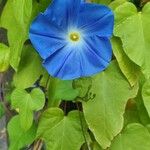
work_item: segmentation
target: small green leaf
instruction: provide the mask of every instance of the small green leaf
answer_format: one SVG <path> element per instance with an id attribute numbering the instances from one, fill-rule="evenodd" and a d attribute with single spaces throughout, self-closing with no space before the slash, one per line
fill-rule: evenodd
<path id="1" fill-rule="evenodd" d="M 115 12 L 115 24 L 114 35 L 121 38 L 123 44 L 123 48 L 128 57 L 134 62 L 142 68 L 142 70 L 146 77 L 149 77 L 150 75 L 150 50 L 149 52 L 150 46 L 150 35 L 148 31 L 150 30 L 150 25 L 149 27 L 150 22 L 149 17 L 150 19 L 150 3 L 147 3 L 142 10 L 142 12 L 138 12 L 136 7 L 133 3 L 127 2 L 126 2 L 117 7 L 114 12 Z"/>
<path id="2" fill-rule="evenodd" d="M 27 88 L 32 87 L 35 82 L 37 81 L 40 76 L 41 75 L 42 75 L 46 72 L 42 66 L 42 62 L 40 58 L 36 52 L 30 45 L 25 45 L 27 46 L 24 46 L 22 53 L 21 61 L 19 67 L 18 66 L 18 70 L 14 75 L 14 80 L 13 80 L 15 87 L 23 89 Z"/>
<path id="3" fill-rule="evenodd" d="M 134 124 L 130 124 L 124 129 L 122 133 L 117 136 L 114 140 L 110 148 L 110 150 L 149 150 L 150 146 L 150 134 L 147 128 L 146 128 L 140 124 L 136 124 L 136 123 Z"/>
<path id="4" fill-rule="evenodd" d="M 0 72 L 3 72 L 7 70 L 9 66 L 10 51 L 10 48 L 5 45 L 0 43 Z"/>
<path id="5" fill-rule="evenodd" d="M 90 77 L 86 77 L 84 78 L 80 78 L 73 81 L 73 87 L 79 91 L 79 97 L 83 98 L 84 97 L 85 97 L 88 92 L 88 91 L 92 84 L 92 78 Z"/>
<path id="6" fill-rule="evenodd" d="M 91 93 L 96 95 L 96 97 L 92 100 L 83 103 L 83 109 L 85 116 L 85 118 L 90 129 L 93 133 L 97 141 L 104 149 L 111 145 L 111 141 L 122 129 L 124 120 L 123 116 L 128 99 L 135 97 L 137 93 L 138 88 L 137 87 L 131 88 L 130 84 L 127 81 L 119 69 L 119 68 L 116 62 L 115 61 L 110 64 L 110 65 L 106 71 L 104 71 L 97 75 L 93 77 L 92 86 L 91 90 L 90 91 Z"/>
<path id="7" fill-rule="evenodd" d="M 30 144 L 32 144 L 33 140 L 34 141 L 36 134 L 36 127 L 33 123 L 33 126 L 26 132 L 23 130 L 22 129 L 20 125 L 19 119 L 20 119 L 18 115 L 14 117 L 13 117 L 8 124 L 7 129 L 8 129 L 9 139 L 10 144 L 9 146 L 9 150 L 19 150 L 24 147 Z"/>
<path id="8" fill-rule="evenodd" d="M 31 126 L 33 122 L 33 111 L 37 111 L 43 108 L 44 106 L 45 100 L 45 96 L 43 92 L 39 89 L 34 89 L 30 92 L 32 93 L 28 93 L 24 90 L 20 89 L 15 89 L 12 94 L 11 97 L 11 101 L 13 109 L 14 108 L 19 108 L 19 112 L 20 118 L 21 127 L 25 130 L 28 130 Z"/>
<path id="9" fill-rule="evenodd" d="M 119 38 L 114 37 L 111 41 L 113 49 L 113 52 L 116 58 L 118 63 L 121 70 L 128 80 L 130 82 L 131 86 L 134 86 L 138 81 L 138 79 L 140 75 L 140 67 L 136 65 L 136 64 L 132 62 L 126 54 L 123 49 L 122 44 Z"/>
<path id="10" fill-rule="evenodd" d="M 53 78 L 51 78 L 48 91 L 49 101 L 49 106 L 54 107 L 52 106 L 57 106 L 57 104 L 61 101 L 59 100 L 64 100 L 69 101 L 73 100 L 77 97 L 79 93 L 77 89 L 73 89 L 72 85 L 72 81 L 70 80 L 71 81 L 66 81 Z"/>
<path id="11" fill-rule="evenodd" d="M 37 132 L 37 137 L 43 139 L 46 144 L 46 149 L 49 150 L 79 150 L 81 146 L 84 142 L 84 138 L 81 126 L 81 124 L 78 111 L 73 111 L 68 114 L 68 116 L 64 116 L 64 114 L 62 110 L 58 108 L 50 108 L 43 113 L 40 120 Z"/>
<path id="12" fill-rule="evenodd" d="M 74 89 L 73 89 L 72 85 L 72 81 L 66 81 L 60 80 L 58 86 L 56 88 L 56 92 L 55 97 L 59 99 L 68 100 L 73 100 L 77 97 L 79 93 L 78 90 Z"/>

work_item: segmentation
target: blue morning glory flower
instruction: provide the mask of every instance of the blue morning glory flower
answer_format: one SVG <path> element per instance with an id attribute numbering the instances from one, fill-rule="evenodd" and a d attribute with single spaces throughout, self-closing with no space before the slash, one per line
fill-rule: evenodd
<path id="1" fill-rule="evenodd" d="M 81 77 L 90 76 L 99 72 L 100 72 L 106 68 L 111 60 L 112 56 L 112 51 L 110 41 L 110 37 L 112 36 L 114 21 L 114 16 L 112 12 L 108 7 L 101 5 L 90 3 L 86 3 L 81 0 L 53 0 L 51 5 L 47 8 L 45 12 L 38 15 L 33 22 L 30 28 L 30 39 L 33 45 L 44 61 L 43 60 L 43 65 L 49 73 L 51 75 L 58 78 L 65 80 L 73 79 Z"/>

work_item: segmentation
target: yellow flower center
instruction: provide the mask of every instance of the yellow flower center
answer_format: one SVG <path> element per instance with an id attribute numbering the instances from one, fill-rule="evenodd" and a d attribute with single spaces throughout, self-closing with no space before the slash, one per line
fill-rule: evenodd
<path id="1" fill-rule="evenodd" d="M 80 36 L 79 33 L 75 32 L 71 33 L 70 33 L 69 37 L 71 41 L 76 42 L 80 40 Z"/>

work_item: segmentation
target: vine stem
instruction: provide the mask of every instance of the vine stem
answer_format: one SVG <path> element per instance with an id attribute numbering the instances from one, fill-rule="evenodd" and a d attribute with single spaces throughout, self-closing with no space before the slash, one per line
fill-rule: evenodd
<path id="1" fill-rule="evenodd" d="M 43 145 L 43 144 L 42 140 L 38 140 L 34 145 L 33 150 L 41 150 L 41 149 Z"/>
<path id="2" fill-rule="evenodd" d="M 41 149 L 43 145 L 43 141 L 39 139 L 35 142 L 34 143 L 33 150 L 41 150 Z M 45 86 L 46 91 L 47 93 L 47 89 L 49 84 L 50 76 L 48 76 Z"/>
<path id="3" fill-rule="evenodd" d="M 82 116 L 79 105 L 78 106 L 78 102 L 76 102 L 76 105 L 79 112 L 79 115 L 81 126 L 82 131 L 85 143 L 87 147 L 87 150 L 91 150 L 91 149 L 88 144 L 84 130 L 84 129 L 83 123 Z"/>

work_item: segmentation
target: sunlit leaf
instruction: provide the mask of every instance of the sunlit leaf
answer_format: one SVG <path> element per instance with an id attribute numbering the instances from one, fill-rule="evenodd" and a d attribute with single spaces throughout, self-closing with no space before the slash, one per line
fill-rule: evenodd
<path id="1" fill-rule="evenodd" d="M 79 113 L 78 111 L 74 111 L 70 112 L 67 116 L 64 116 L 64 114 L 62 110 L 58 108 L 50 108 L 43 113 L 40 120 L 37 132 L 37 137 L 43 139 L 46 144 L 46 149 L 49 150 L 79 150 L 81 146 L 84 142 L 84 138 L 80 120 Z"/>
<path id="2" fill-rule="evenodd" d="M 116 62 L 112 62 L 107 70 L 93 77 L 93 81 L 92 86 L 91 93 L 96 94 L 95 98 L 87 102 L 83 103 L 83 108 L 85 116 L 85 118 L 88 124 L 90 129 L 93 133 L 94 134 L 97 141 L 104 149 L 109 146 L 110 146 L 111 142 L 112 139 L 122 130 L 124 121 L 123 116 L 128 99 L 135 97 L 137 93 L 137 85 L 133 88 L 132 88 L 119 69 Z"/>
<path id="3" fill-rule="evenodd" d="M 150 35 L 148 31 L 150 30 L 150 25 L 149 27 L 150 21 L 150 3 L 147 3 L 144 7 L 141 12 L 139 12 L 134 4 L 129 2 L 126 2 L 121 5 L 118 6 L 115 10 L 115 27 L 114 32 L 115 36 L 117 36 L 121 38 L 123 44 L 123 48 L 128 57 L 138 65 L 141 66 L 142 70 L 146 76 L 147 77 L 149 77 L 150 75 L 150 50 L 149 52 L 150 46 Z"/>
<path id="4" fill-rule="evenodd" d="M 150 134 L 148 130 L 148 129 L 143 126 L 139 124 L 129 124 L 123 131 L 123 132 L 116 137 L 113 142 L 110 148 L 110 150 L 149 150 L 150 146 Z"/>

